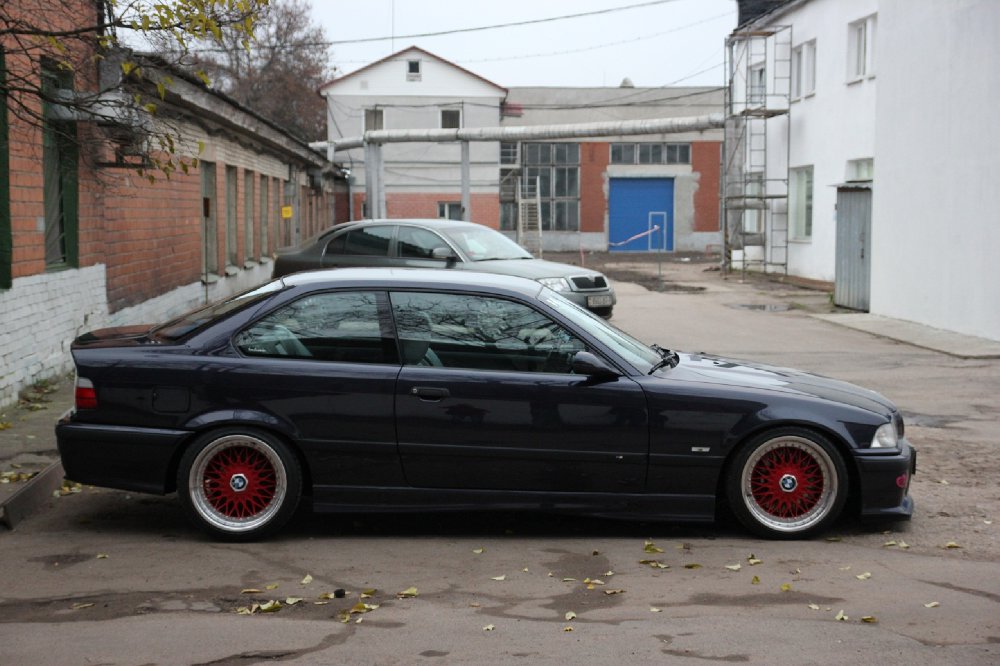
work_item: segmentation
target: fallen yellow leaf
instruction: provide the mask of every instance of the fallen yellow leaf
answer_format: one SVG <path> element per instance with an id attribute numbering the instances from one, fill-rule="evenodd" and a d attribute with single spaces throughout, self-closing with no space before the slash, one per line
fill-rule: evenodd
<path id="1" fill-rule="evenodd" d="M 760 580 L 759 576 L 756 575 L 755 574 L 751 580 L 751 584 L 756 585 L 760 584 Z"/>
<path id="2" fill-rule="evenodd" d="M 310 584 L 313 580 L 313 577 L 309 574 L 307 574 L 300 582 L 301 585 L 306 585 Z"/>
<path id="3" fill-rule="evenodd" d="M 362 591 L 360 595 L 360 599 L 370 598 L 376 594 L 378 590 L 375 588 L 369 588 Z M 415 589 L 416 588 L 410 588 Z"/>
<path id="4" fill-rule="evenodd" d="M 418 596 L 418 591 L 416 587 L 411 587 L 399 592 L 395 595 L 399 598 L 412 598 Z"/>
<path id="5" fill-rule="evenodd" d="M 89 608 L 94 606 L 96 604 L 87 602 L 89 603 L 75 603 L 70 607 L 74 610 L 79 610 Z"/>
<path id="6" fill-rule="evenodd" d="M 738 571 L 742 568 L 740 564 L 736 563 L 737 564 L 730 565 L 726 565 L 725 568 L 732 571 Z"/>
<path id="7" fill-rule="evenodd" d="M 479 548 L 473 549 L 473 553 L 479 555 L 477 554 L 482 554 L 485 550 L 485 549 L 481 547 Z"/>
<path id="8" fill-rule="evenodd" d="M 950 541 L 945 544 L 944 548 L 949 549 L 960 549 L 963 547 L 957 543 L 953 541 Z"/>
<path id="9" fill-rule="evenodd" d="M 491 632 L 495 630 L 495 625 L 493 624 L 489 624 L 483 627 L 483 631 Z"/>
<path id="10" fill-rule="evenodd" d="M 657 613 L 663 612 L 662 611 L 662 609 L 655 607 L 650 607 L 650 612 Z"/>
<path id="11" fill-rule="evenodd" d="M 270 600 L 259 605 L 259 611 L 265 613 L 278 612 L 282 607 L 281 602 L 276 600 Z"/>
<path id="12" fill-rule="evenodd" d="M 686 570 L 687 569 L 693 570 L 702 568 L 702 565 L 701 565 L 697 563 L 691 563 L 683 565 Z"/>
<path id="13" fill-rule="evenodd" d="M 506 575 L 499 575 L 501 576 L 492 577 L 492 580 L 497 581 L 505 581 L 506 579 Z"/>
<path id="14" fill-rule="evenodd" d="M 859 580 L 867 580 L 871 578 L 872 574 L 869 572 L 865 572 L 856 576 L 855 577 Z"/>
<path id="15" fill-rule="evenodd" d="M 867 623 L 874 624 L 878 622 L 877 618 L 874 616 L 863 616 L 862 615 L 861 620 L 863 623 Z"/>
<path id="16" fill-rule="evenodd" d="M 96 555 L 96 559 L 108 559 L 110 555 L 102 553 L 100 553 Z"/>
<path id="17" fill-rule="evenodd" d="M 297 597 L 287 597 L 285 601 L 286 606 L 287 605 L 295 605 L 302 601 L 304 599 Z"/>
<path id="18" fill-rule="evenodd" d="M 241 589 L 241 594 L 258 594 L 262 592 L 262 590 L 255 588 L 246 588 L 242 590 Z"/>
<path id="19" fill-rule="evenodd" d="M 279 587 L 279 583 L 272 583 L 265 585 L 265 589 L 270 591 L 271 590 L 277 589 Z"/>
<path id="20" fill-rule="evenodd" d="M 789 583 L 783 583 L 780 588 L 782 592 L 787 592 L 791 590 L 793 586 Z"/>
<path id="21" fill-rule="evenodd" d="M 925 608 L 936 608 L 940 606 L 940 603 L 936 601 L 933 601 L 925 604 L 924 605 Z"/>
<path id="22" fill-rule="evenodd" d="M 811 603 L 807 606 L 812 610 L 816 610 L 816 611 L 820 610 L 820 606 L 814 603 Z"/>
<path id="23" fill-rule="evenodd" d="M 571 626 L 565 626 L 563 629 L 564 632 L 570 632 L 574 631 L 573 627 Z"/>
<path id="24" fill-rule="evenodd" d="M 626 593 L 624 589 L 610 589 L 604 591 L 604 594 L 609 595 L 614 595 Z"/>
<path id="25" fill-rule="evenodd" d="M 572 611 L 568 611 L 564 616 L 566 621 L 570 621 L 576 618 L 577 617 L 576 613 Z"/>
<path id="26" fill-rule="evenodd" d="M 658 547 L 651 541 L 646 541 L 644 547 L 644 552 L 649 553 L 663 553 L 664 551 L 663 549 Z"/>
<path id="27" fill-rule="evenodd" d="M 847 621 L 849 620 L 849 616 L 847 616 L 844 612 L 842 608 L 837 614 L 835 617 L 835 620 L 840 621 Z"/>

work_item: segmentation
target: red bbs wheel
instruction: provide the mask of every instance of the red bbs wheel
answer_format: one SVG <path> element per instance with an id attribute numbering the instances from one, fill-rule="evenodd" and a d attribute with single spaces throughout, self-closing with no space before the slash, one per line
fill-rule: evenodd
<path id="1" fill-rule="evenodd" d="M 847 481 L 846 469 L 839 453 L 830 442 L 818 434 L 800 428 L 786 428 L 763 434 L 750 441 L 739 453 L 729 469 L 727 480 L 727 493 L 730 505 L 737 518 L 752 532 L 772 538 L 799 538 L 811 535 L 829 526 L 839 515 L 846 501 Z"/>
<path id="2" fill-rule="evenodd" d="M 280 528 L 293 514 L 301 495 L 302 477 L 297 460 L 283 443 L 269 434 L 250 429 L 227 429 L 206 434 L 195 441 L 182 458 L 178 473 L 178 492 L 182 505 L 194 522 L 214 535 L 229 540 L 248 540 L 260 538 Z"/>

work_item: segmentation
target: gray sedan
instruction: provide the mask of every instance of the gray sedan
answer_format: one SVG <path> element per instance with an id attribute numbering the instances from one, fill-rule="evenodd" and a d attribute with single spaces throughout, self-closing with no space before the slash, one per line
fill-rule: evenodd
<path id="1" fill-rule="evenodd" d="M 371 220 L 338 225 L 301 248 L 279 250 L 273 272 L 275 278 L 303 270 L 342 267 L 400 267 L 462 269 L 529 278 L 541 283 L 572 301 L 606 318 L 611 316 L 617 298 L 612 286 L 603 274 L 585 268 L 537 259 L 504 235 L 480 224 L 447 220 L 415 219 Z"/>

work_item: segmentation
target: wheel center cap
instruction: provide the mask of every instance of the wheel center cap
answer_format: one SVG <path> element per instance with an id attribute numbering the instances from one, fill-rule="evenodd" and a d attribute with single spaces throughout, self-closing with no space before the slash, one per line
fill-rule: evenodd
<path id="1" fill-rule="evenodd" d="M 782 490 L 786 492 L 792 492 L 796 489 L 798 484 L 796 477 L 790 474 L 786 474 L 780 479 L 779 484 Z"/>
<path id="2" fill-rule="evenodd" d="M 232 490 L 236 492 L 240 492 L 245 491 L 248 485 L 248 481 L 245 475 L 241 473 L 235 474 L 231 477 L 229 484 Z"/>

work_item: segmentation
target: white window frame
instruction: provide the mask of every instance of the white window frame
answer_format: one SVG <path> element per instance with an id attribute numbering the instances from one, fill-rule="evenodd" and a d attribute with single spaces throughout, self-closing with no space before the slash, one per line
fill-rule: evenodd
<path id="1" fill-rule="evenodd" d="M 814 169 L 813 164 L 789 169 L 789 195 L 790 227 L 792 231 L 792 239 L 798 241 L 811 241 L 813 234 L 814 207 L 813 203 L 814 193 Z"/>
<path id="2" fill-rule="evenodd" d="M 748 88 L 748 100 L 751 105 L 765 105 L 767 94 L 767 90 L 766 67 L 764 62 L 751 66 L 749 73 Z"/>
<path id="3" fill-rule="evenodd" d="M 791 82 L 791 96 L 793 100 L 801 99 L 815 94 L 816 74 L 816 39 L 802 43 L 793 49 L 791 68 L 792 77 Z"/>
<path id="4" fill-rule="evenodd" d="M 462 220 L 462 202 L 446 201 L 444 202 L 438 202 L 438 215 L 439 219 Z M 458 211 L 458 217 L 451 217 L 452 211 Z"/>
<path id="5" fill-rule="evenodd" d="M 875 43 L 877 24 L 877 15 L 873 15 L 848 23 L 847 74 L 847 82 L 852 83 L 875 77 Z"/>
<path id="6" fill-rule="evenodd" d="M 443 129 L 462 128 L 463 117 L 462 110 L 459 108 L 441 108 L 439 115 L 439 127 Z M 456 127 L 450 127 L 445 124 L 445 113 L 454 113 L 458 114 L 458 122 Z"/>
<path id="7" fill-rule="evenodd" d="M 408 59 L 406 62 L 406 81 L 420 81 L 422 76 L 422 67 L 421 60 L 417 59 Z M 416 65 L 415 70 L 414 69 L 413 65 Z"/>
<path id="8" fill-rule="evenodd" d="M 847 163 L 847 181 L 872 181 L 874 178 L 874 159 L 869 157 L 850 160 Z"/>

